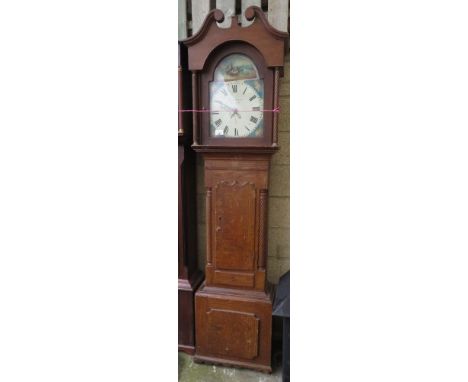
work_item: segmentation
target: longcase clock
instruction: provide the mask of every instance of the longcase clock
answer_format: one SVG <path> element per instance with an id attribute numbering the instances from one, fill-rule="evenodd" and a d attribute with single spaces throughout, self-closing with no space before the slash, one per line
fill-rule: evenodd
<path id="1" fill-rule="evenodd" d="M 194 293 L 202 281 L 203 275 L 198 269 L 197 262 L 195 187 L 195 154 L 191 148 L 193 134 L 192 129 L 192 121 L 187 113 L 180 112 L 178 128 L 178 349 L 193 355 L 195 348 L 195 326 Z M 179 42 L 179 109 L 191 108 L 191 85 L 190 74 L 187 68 L 187 48 Z"/>
<path id="2" fill-rule="evenodd" d="M 192 73 L 193 107 L 200 112 L 193 113 L 193 149 L 203 155 L 206 197 L 206 280 L 195 294 L 196 343 L 195 360 L 240 366 L 271 372 L 272 290 L 267 281 L 267 212 L 270 158 L 278 148 L 277 139 L 279 80 L 284 63 L 284 46 L 288 35 L 275 29 L 269 24 L 260 8 L 250 6 L 244 15 L 254 23 L 247 27 L 241 27 L 236 17 L 232 18 L 230 29 L 218 28 L 217 22 L 222 22 L 224 18 L 222 11 L 216 10 L 209 13 L 198 33 L 183 42 L 188 48 L 189 69 Z"/>

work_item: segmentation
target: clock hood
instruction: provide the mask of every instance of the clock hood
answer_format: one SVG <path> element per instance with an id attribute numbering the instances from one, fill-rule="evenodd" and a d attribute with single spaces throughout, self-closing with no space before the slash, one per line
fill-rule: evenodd
<path id="1" fill-rule="evenodd" d="M 237 16 L 232 16 L 231 28 L 221 28 L 216 24 L 224 20 L 224 13 L 218 9 L 212 10 L 207 16 L 204 22 L 198 32 L 189 38 L 182 41 L 188 48 L 189 71 L 202 71 L 204 68 L 209 55 L 220 46 L 228 42 L 243 42 L 253 46 L 262 54 L 268 67 L 278 67 L 282 68 L 284 65 L 284 56 L 285 42 L 289 34 L 278 30 L 271 26 L 260 8 L 255 6 L 252 6 L 246 9 L 245 14 L 246 19 L 250 21 L 254 20 L 250 26 L 243 27 L 238 24 Z"/>

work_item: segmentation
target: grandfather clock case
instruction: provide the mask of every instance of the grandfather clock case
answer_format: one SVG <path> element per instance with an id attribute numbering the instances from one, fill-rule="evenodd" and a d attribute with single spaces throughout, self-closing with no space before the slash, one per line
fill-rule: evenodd
<path id="1" fill-rule="evenodd" d="M 188 65 L 192 75 L 192 88 L 193 108 L 200 112 L 193 113 L 193 149 L 203 155 L 206 198 L 206 258 L 205 279 L 195 296 L 196 347 L 194 360 L 203 362 L 227 364 L 271 372 L 272 299 L 273 291 L 267 280 L 267 217 L 270 159 L 278 149 L 278 126 L 279 80 L 283 70 L 285 42 L 289 34 L 273 29 L 259 7 L 249 7 L 244 14 L 253 23 L 242 28 L 236 16 L 232 17 L 230 28 L 220 28 L 217 23 L 224 20 L 224 14 L 217 9 L 209 13 L 198 33 L 183 41 L 188 48 Z"/>
<path id="2" fill-rule="evenodd" d="M 195 290 L 199 287 L 204 275 L 197 268 L 196 214 L 195 156 L 195 152 L 191 148 L 193 134 L 192 129 L 192 121 L 188 113 L 179 112 L 178 131 L 178 349 L 192 355 L 195 350 L 195 308 L 194 304 Z M 179 110 L 191 108 L 191 80 L 187 65 L 187 48 L 179 42 L 179 65 L 178 69 L 179 79 Z"/>

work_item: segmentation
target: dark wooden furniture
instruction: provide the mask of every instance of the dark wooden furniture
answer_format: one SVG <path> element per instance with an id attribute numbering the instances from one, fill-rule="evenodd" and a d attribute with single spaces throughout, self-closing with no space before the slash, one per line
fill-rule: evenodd
<path id="1" fill-rule="evenodd" d="M 178 139 L 178 338 L 179 350 L 193 355 L 195 348 L 195 325 L 194 302 L 194 293 L 202 281 L 203 275 L 197 268 L 196 215 L 195 154 L 191 148 L 192 138 L 192 127 L 191 116 L 187 113 L 179 112 Z M 179 42 L 179 110 L 191 108 L 190 74 L 187 69 L 187 48 Z"/>
<path id="2" fill-rule="evenodd" d="M 290 382 L 290 270 L 280 277 L 280 279 L 276 291 L 273 308 L 273 317 L 281 317 L 283 321 L 282 324 L 283 328 L 282 341 L 282 367 L 283 365 L 282 374 L 282 382 Z"/>
<path id="3" fill-rule="evenodd" d="M 288 35 L 275 29 L 269 24 L 260 8 L 250 6 L 245 13 L 247 20 L 254 20 L 250 26 L 242 28 L 234 16 L 230 28 L 220 29 L 215 22 L 222 22 L 224 18 L 222 11 L 216 10 L 209 13 L 198 33 L 183 42 L 188 47 L 189 69 L 192 73 L 193 108 L 208 112 L 193 113 L 193 149 L 203 155 L 205 164 L 206 214 L 206 279 L 196 294 L 196 361 L 219 363 L 251 368 L 271 373 L 272 290 L 267 281 L 267 212 L 270 158 L 278 148 L 278 114 L 273 111 L 279 104 L 279 79 L 283 66 L 285 40 Z"/>

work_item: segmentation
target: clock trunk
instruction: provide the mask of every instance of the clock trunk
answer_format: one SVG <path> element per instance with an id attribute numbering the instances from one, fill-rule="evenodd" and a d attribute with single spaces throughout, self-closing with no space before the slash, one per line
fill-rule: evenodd
<path id="1" fill-rule="evenodd" d="M 262 154 L 204 153 L 206 198 L 207 233 L 207 258 L 205 282 L 196 294 L 196 324 L 197 342 L 195 358 L 199 360 L 219 362 L 253 368 L 267 372 L 271 371 L 271 357 L 272 295 L 270 286 L 266 283 L 267 233 L 267 203 L 270 159 L 272 155 Z"/>

